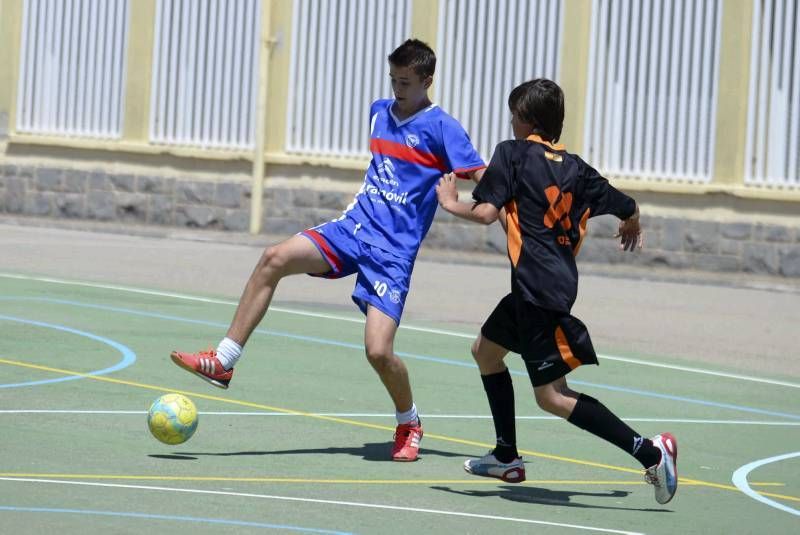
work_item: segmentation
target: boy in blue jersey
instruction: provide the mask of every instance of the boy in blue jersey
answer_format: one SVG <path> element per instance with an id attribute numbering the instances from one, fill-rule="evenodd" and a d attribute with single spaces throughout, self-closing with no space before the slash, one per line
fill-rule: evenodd
<path id="1" fill-rule="evenodd" d="M 561 133 L 564 115 L 564 95 L 559 86 L 550 80 L 536 79 L 517 86 L 508 97 L 515 139 L 498 144 L 484 177 L 473 193 L 474 203 L 459 202 L 452 175 L 444 176 L 436 192 L 443 208 L 456 216 L 486 224 L 494 222 L 504 208 L 508 238 L 508 253 L 512 269 L 511 292 L 501 300 L 482 327 L 472 349 L 490 405 L 497 439 L 496 447 L 482 458 L 466 460 L 465 471 L 514 483 L 525 481 L 525 468 L 516 446 L 514 393 L 511 377 L 503 361 L 509 351 L 522 354 L 533 388 L 539 407 L 621 448 L 643 465 L 647 482 L 654 485 L 656 499 L 661 505 L 670 501 L 677 490 L 677 440 L 668 432 L 648 439 L 635 432 L 598 400 L 569 388 L 565 376 L 579 365 L 599 363 L 585 325 L 570 313 L 578 288 L 578 273 L 575 258 L 584 239 L 588 218 L 608 213 L 620 217 L 619 235 L 623 249 L 632 251 L 643 246 L 638 207 L 634 199 L 613 188 L 596 170 L 557 143 Z"/>
<path id="2" fill-rule="evenodd" d="M 178 365 L 220 388 L 227 388 L 243 347 L 268 308 L 278 282 L 285 276 L 303 273 L 332 279 L 357 274 L 352 300 L 366 316 L 365 345 L 367 359 L 379 376 L 395 405 L 397 424 L 391 455 L 394 461 L 416 461 L 423 432 L 404 363 L 393 353 L 393 344 L 409 288 L 412 270 L 419 247 L 431 224 L 437 207 L 436 185 L 444 172 L 479 181 L 485 166 L 460 124 L 428 99 L 427 90 L 431 86 L 436 60 L 434 52 L 422 41 L 410 39 L 388 56 L 394 99 L 375 101 L 370 108 L 370 149 L 372 156 L 362 187 L 340 218 L 307 230 L 265 250 L 246 286 L 227 334 L 216 349 L 197 353 L 172 352 L 171 358 Z"/>

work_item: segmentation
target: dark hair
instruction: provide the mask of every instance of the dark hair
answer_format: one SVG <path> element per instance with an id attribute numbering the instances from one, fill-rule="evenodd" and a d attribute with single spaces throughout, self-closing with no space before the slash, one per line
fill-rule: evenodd
<path id="1" fill-rule="evenodd" d="M 516 114 L 519 119 L 533 126 L 534 132 L 549 141 L 558 141 L 562 132 L 564 116 L 564 95 L 562 89 L 553 81 L 546 79 L 535 79 L 521 84 L 513 89 L 509 95 L 508 104 L 511 112 Z"/>
<path id="2" fill-rule="evenodd" d="M 408 39 L 391 53 L 388 57 L 388 61 L 393 65 L 399 67 L 411 67 L 417 75 L 424 79 L 435 74 L 436 58 L 434 51 L 425 43 L 417 39 Z"/>

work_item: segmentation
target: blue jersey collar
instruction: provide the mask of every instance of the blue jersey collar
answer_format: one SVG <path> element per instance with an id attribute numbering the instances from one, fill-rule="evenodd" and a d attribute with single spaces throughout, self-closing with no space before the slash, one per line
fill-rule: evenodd
<path id="1" fill-rule="evenodd" d="M 421 115 L 437 107 L 437 105 L 433 103 L 429 106 L 419 111 L 413 115 L 401 121 L 393 112 L 393 105 L 397 101 L 393 99 L 389 105 L 389 113 L 398 128 L 412 121 Z"/>

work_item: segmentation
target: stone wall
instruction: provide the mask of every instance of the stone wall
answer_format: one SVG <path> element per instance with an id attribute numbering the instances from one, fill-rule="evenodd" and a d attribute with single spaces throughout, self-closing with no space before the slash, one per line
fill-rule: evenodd
<path id="1" fill-rule="evenodd" d="M 249 227 L 250 184 L 245 182 L 187 180 L 156 176 L 28 167 L 0 166 L 0 213 L 185 227 L 246 231 Z M 795 227 L 744 222 L 720 222 L 649 216 L 645 213 L 642 218 L 645 229 L 645 250 L 634 256 L 620 253 L 613 238 L 617 225 L 616 218 L 608 216 L 593 218 L 579 257 L 582 261 L 613 264 L 623 261 L 640 265 L 722 272 L 739 272 L 800 277 L 800 217 Z M 351 191 L 337 191 L 295 187 L 268 188 L 264 195 L 264 231 L 276 235 L 289 235 L 338 216 L 351 201 L 358 186 L 354 181 Z M 426 247 L 479 252 L 506 252 L 505 237 L 498 224 L 486 227 L 460 221 L 440 209 L 425 242 Z"/>
<path id="2" fill-rule="evenodd" d="M 737 272 L 800 277 L 800 228 L 744 222 L 722 222 L 689 220 L 665 217 L 649 217 L 643 214 L 642 221 L 645 231 L 645 249 L 638 254 L 626 257 L 614 249 L 613 235 L 617 226 L 617 221 L 607 215 L 590 220 L 589 236 L 580 252 L 585 261 L 607 263 L 627 262 L 647 266 L 662 266 L 680 269 L 693 269 L 718 272 Z"/>
<path id="3" fill-rule="evenodd" d="M 246 230 L 249 226 L 249 185 L 234 182 L 186 181 L 166 177 L 126 174 L 109 174 L 103 171 L 86 171 L 45 168 L 17 167 L 7 165 L 0 167 L 0 212 L 29 215 L 108 221 L 132 222 L 146 224 L 194 227 L 210 227 L 228 230 Z"/>

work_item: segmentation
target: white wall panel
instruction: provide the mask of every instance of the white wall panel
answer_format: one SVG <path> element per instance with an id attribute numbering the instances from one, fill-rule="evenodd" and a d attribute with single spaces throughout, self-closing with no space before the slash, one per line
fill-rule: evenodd
<path id="1" fill-rule="evenodd" d="M 129 10 L 129 0 L 26 0 L 24 4 L 17 109 L 16 131 L 24 133 L 90 138 L 120 138 L 122 130 L 126 52 Z"/>
<path id="2" fill-rule="evenodd" d="M 745 162 L 745 183 L 750 184 L 777 185 L 795 187 L 800 187 L 800 163 L 798 156 L 800 144 L 800 8 L 795 0 L 754 0 L 754 10 L 751 52 L 747 138 Z"/>
<path id="3" fill-rule="evenodd" d="M 286 152 L 294 154 L 357 157 L 367 156 L 369 152 L 369 105 L 373 100 L 392 97 L 386 57 L 410 35 L 410 0 L 295 0 L 294 5 L 286 131 Z"/>
<path id="4" fill-rule="evenodd" d="M 491 2 L 482 0 L 440 0 L 437 52 L 437 75 L 435 79 L 435 101 L 464 125 L 481 155 L 488 161 L 497 143 L 512 136 L 507 100 L 510 92 L 515 86 L 525 81 L 540 77 L 556 80 L 559 63 L 559 52 L 562 18 L 562 2 L 550 0 L 503 0 Z"/>
<path id="5" fill-rule="evenodd" d="M 582 156 L 604 174 L 648 180 L 665 180 L 708 183 L 713 174 L 721 12 L 722 0 L 593 0 L 588 85 L 586 97 L 586 118 Z"/>
<path id="6" fill-rule="evenodd" d="M 156 17 L 150 116 L 150 141 L 159 144 L 247 150 L 254 146 L 255 114 L 260 23 L 260 2 L 256 0 L 158 0 Z"/>

